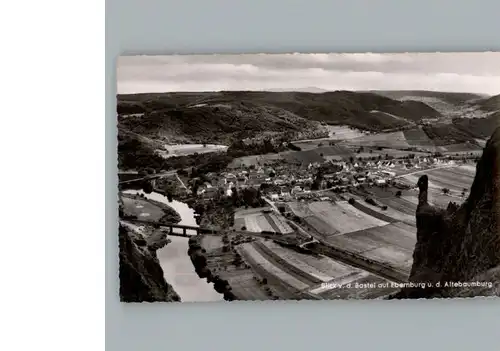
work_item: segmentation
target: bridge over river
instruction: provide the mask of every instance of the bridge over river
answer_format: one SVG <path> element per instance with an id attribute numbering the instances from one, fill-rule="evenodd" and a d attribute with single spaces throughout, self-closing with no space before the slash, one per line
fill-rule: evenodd
<path id="1" fill-rule="evenodd" d="M 209 228 L 170 223 L 158 223 L 145 220 L 135 219 L 127 219 L 126 221 L 137 224 L 147 225 L 162 228 L 166 228 L 168 235 L 184 237 L 189 237 L 201 234 L 217 234 L 227 232 L 230 230 L 225 230 Z M 282 233 L 274 232 L 261 232 L 239 231 L 231 231 L 231 233 L 257 237 L 263 238 L 276 239 L 284 236 Z M 183 233 L 176 232 L 175 233 L 174 229 L 181 229 Z M 188 233 L 189 230 L 192 234 Z"/>

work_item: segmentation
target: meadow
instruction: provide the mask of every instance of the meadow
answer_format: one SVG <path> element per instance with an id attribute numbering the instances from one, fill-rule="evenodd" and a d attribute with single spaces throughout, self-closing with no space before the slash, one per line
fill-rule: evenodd
<path id="1" fill-rule="evenodd" d="M 135 216 L 139 219 L 144 220 L 157 221 L 161 219 L 165 214 L 162 208 L 156 206 L 148 201 L 138 198 L 134 198 L 127 196 L 122 196 L 123 203 L 124 207 L 124 214 L 126 215 Z"/>
<path id="2" fill-rule="evenodd" d="M 235 222 L 234 226 L 237 230 L 241 230 L 244 226 L 246 231 L 255 232 L 260 232 L 264 231 L 284 234 L 288 234 L 294 231 L 287 223 L 285 219 L 280 215 L 273 212 L 271 213 L 263 212 L 263 210 L 269 210 L 269 208 L 257 208 L 256 209 L 240 210 L 236 211 L 234 217 Z"/>

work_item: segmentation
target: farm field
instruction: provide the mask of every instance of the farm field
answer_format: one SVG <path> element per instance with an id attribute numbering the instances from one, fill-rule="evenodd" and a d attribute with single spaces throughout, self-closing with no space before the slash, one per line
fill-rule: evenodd
<path id="1" fill-rule="evenodd" d="M 312 212 L 309 208 L 308 203 L 304 202 L 288 202 L 286 204 L 294 214 L 295 215 L 303 218 L 314 215 L 313 210 Z"/>
<path id="2" fill-rule="evenodd" d="M 257 275 L 253 269 L 247 264 L 234 264 L 235 255 L 232 251 L 224 252 L 221 247 L 218 247 L 220 237 L 213 235 L 207 235 L 202 237 L 201 245 L 206 251 L 207 265 L 212 273 L 222 278 L 227 280 L 238 299 L 247 300 L 269 300 L 270 298 L 293 299 L 297 296 L 286 287 L 278 285 L 266 285 L 262 280 L 263 276 Z"/>
<path id="3" fill-rule="evenodd" d="M 376 147 L 401 148 L 406 148 L 410 147 L 403 132 L 399 131 L 399 132 L 384 133 L 380 133 L 367 135 L 357 138 L 348 140 L 341 144 L 354 145 Z"/>
<path id="4" fill-rule="evenodd" d="M 475 140 L 478 144 L 478 145 L 483 148 L 487 145 L 486 144 L 487 141 L 483 139 L 475 139 Z"/>
<path id="5" fill-rule="evenodd" d="M 327 222 L 320 218 L 314 215 L 312 215 L 307 217 L 303 217 L 303 219 L 306 223 L 309 226 L 318 233 L 322 235 L 323 236 L 327 236 L 339 233 L 339 231 L 333 227 Z"/>
<path id="6" fill-rule="evenodd" d="M 318 139 L 314 140 L 309 140 L 295 141 L 291 143 L 296 146 L 301 148 L 302 151 L 307 151 L 316 149 L 316 148 L 328 146 L 331 141 L 326 139 Z"/>
<path id="7" fill-rule="evenodd" d="M 137 216 L 138 219 L 145 220 L 157 221 L 162 218 L 165 214 L 163 209 L 145 200 L 137 198 L 137 199 L 127 196 L 122 196 L 125 214 L 128 215 Z"/>
<path id="8" fill-rule="evenodd" d="M 482 153 L 482 148 L 479 146 L 473 144 L 467 143 L 462 143 L 460 144 L 455 144 L 443 146 L 442 149 L 443 152 L 451 153 L 460 152 L 478 152 Z"/>
<path id="9" fill-rule="evenodd" d="M 269 298 L 268 294 L 254 277 L 254 274 L 250 268 L 242 267 L 237 267 L 232 264 L 232 261 L 234 257 L 232 253 L 222 254 L 219 249 L 211 252 L 207 256 L 207 266 L 211 271 L 223 279 L 227 280 L 231 287 L 233 292 L 238 298 L 246 300 L 268 300 Z"/>
<path id="10" fill-rule="evenodd" d="M 269 299 L 268 294 L 266 292 L 255 278 L 253 273 L 250 269 L 245 272 L 232 271 L 226 271 L 225 274 L 222 274 L 222 278 L 227 280 L 232 289 L 232 292 L 241 299 L 247 300 L 258 301 L 263 301 Z"/>
<path id="11" fill-rule="evenodd" d="M 341 161 L 345 160 L 345 158 L 341 156 L 328 156 L 324 155 L 323 158 L 327 161 Z"/>
<path id="12" fill-rule="evenodd" d="M 309 255 L 297 253 L 296 251 L 285 248 L 271 241 L 260 241 L 238 245 L 239 251 L 258 276 L 267 278 L 267 283 L 274 288 L 291 287 L 295 293 L 307 291 L 313 295 L 326 299 L 332 299 L 345 297 L 376 298 L 387 295 L 394 290 L 381 289 L 359 286 L 369 282 L 388 283 L 388 281 L 365 271 L 343 264 L 322 255 Z M 347 284 L 352 283 L 353 289 L 339 288 L 334 287 Z"/>
<path id="13" fill-rule="evenodd" d="M 326 256 L 320 255 L 313 256 L 313 255 L 302 254 L 292 250 L 287 250 L 290 252 L 298 259 L 303 262 L 307 265 L 314 268 L 319 271 L 328 276 L 333 277 L 332 279 L 339 279 L 344 278 L 353 274 L 354 273 L 359 273 L 363 271 L 348 265 L 341 263 L 330 258 Z"/>
<path id="14" fill-rule="evenodd" d="M 386 156 L 387 155 L 394 158 L 403 158 L 409 156 L 410 154 L 414 155 L 418 157 L 427 157 L 432 154 L 428 152 L 422 152 L 408 151 L 389 148 L 384 148 L 381 150 L 373 149 L 367 152 L 366 149 L 359 153 L 355 153 L 355 158 L 371 159 L 374 157 L 378 158 L 380 155 L 384 161 Z"/>
<path id="15" fill-rule="evenodd" d="M 334 146 L 324 146 L 314 149 L 314 152 L 319 155 L 334 157 L 340 157 L 344 159 L 348 159 L 355 154 L 352 151 L 347 148 L 340 146 L 336 145 Z"/>
<path id="16" fill-rule="evenodd" d="M 309 285 L 289 274 L 284 271 L 280 268 L 270 262 L 250 243 L 243 243 L 238 248 L 243 258 L 251 267 L 255 268 L 260 269 L 266 272 L 272 277 L 284 283 L 296 291 L 300 291 L 308 289 Z"/>
<path id="17" fill-rule="evenodd" d="M 344 201 L 341 201 L 335 204 L 321 201 L 322 202 L 314 202 L 309 204 L 309 208 L 314 214 L 314 216 L 325 222 L 338 233 L 345 233 L 365 229 L 376 226 L 385 225 L 388 223 L 368 215 L 358 210 Z"/>
<path id="18" fill-rule="evenodd" d="M 273 229 L 274 232 L 285 234 L 289 234 L 294 232 L 295 231 L 291 228 L 283 217 L 278 215 L 274 213 L 267 213 L 269 214 L 264 214 L 264 216 L 269 223 Z"/>
<path id="19" fill-rule="evenodd" d="M 433 147 L 434 143 L 432 141 L 427 135 L 420 127 L 417 128 L 413 128 L 413 129 L 406 130 L 403 132 L 405 139 L 409 145 L 414 146 L 422 146 Z"/>
<path id="20" fill-rule="evenodd" d="M 482 155 L 483 151 L 481 150 L 470 150 L 466 151 L 455 151 L 451 152 L 447 151 L 443 152 L 444 155 L 453 156 L 457 156 L 461 157 L 470 156 L 479 157 Z"/>
<path id="21" fill-rule="evenodd" d="M 279 154 L 266 154 L 264 155 L 253 155 L 240 157 L 233 160 L 228 166 L 228 168 L 236 168 L 252 166 L 256 166 L 263 165 L 267 163 L 271 163 L 283 159 L 283 157 Z"/>
<path id="22" fill-rule="evenodd" d="M 222 237 L 221 236 L 213 235 L 204 235 L 201 240 L 201 246 L 207 251 L 211 251 L 219 249 L 223 247 Z"/>
<path id="23" fill-rule="evenodd" d="M 325 159 L 313 150 L 307 150 L 305 151 L 288 151 L 280 153 L 282 158 L 289 162 L 306 164 L 310 163 L 319 162 L 324 162 Z"/>
<path id="24" fill-rule="evenodd" d="M 288 234 L 293 232 L 293 230 L 286 222 L 284 218 L 277 214 L 272 212 L 270 213 L 264 213 L 263 210 L 270 208 L 254 208 L 250 209 L 237 211 L 234 216 L 234 227 L 241 231 L 241 227 L 246 227 L 246 230 L 253 232 L 259 232 L 263 231 L 276 232 L 284 234 Z"/>
<path id="25" fill-rule="evenodd" d="M 314 278 L 320 282 L 327 282 L 333 279 L 333 277 L 327 274 L 308 264 L 299 258 L 295 251 L 285 248 L 271 241 L 257 241 L 255 244 L 263 248 L 272 255 L 274 255 L 285 261 L 291 265 L 304 272 L 308 275 Z"/>
<path id="26" fill-rule="evenodd" d="M 169 152 L 164 157 L 182 156 L 197 153 L 203 153 L 223 151 L 227 150 L 228 146 L 224 145 L 220 145 L 208 144 L 205 145 L 201 144 L 185 144 L 173 145 L 167 144 L 163 147 Z"/>
<path id="27" fill-rule="evenodd" d="M 290 262 L 281 256 L 287 256 L 287 258 L 291 258 L 293 261 L 293 256 L 289 255 L 279 255 L 273 250 L 270 249 L 261 242 L 254 242 L 253 247 L 266 259 L 272 264 L 277 267 L 281 269 L 285 272 L 296 278 L 309 286 L 314 286 L 312 285 L 318 284 L 324 281 L 324 278 L 319 278 L 319 276 L 322 276 L 321 272 L 317 271 L 313 268 L 306 265 L 297 260 Z"/>
<path id="28" fill-rule="evenodd" d="M 396 209 L 400 212 L 406 215 L 415 216 L 416 209 L 418 201 L 416 192 L 404 191 L 402 197 L 397 197 L 395 196 L 397 189 L 393 189 L 389 190 L 376 187 L 372 187 L 374 188 L 370 188 L 370 192 L 373 193 L 374 200 L 381 204 L 386 205 L 390 208 Z M 415 201 L 409 200 L 414 197 Z"/>
<path id="29" fill-rule="evenodd" d="M 467 169 L 457 167 L 444 169 L 429 170 L 424 174 L 427 174 L 429 178 L 429 187 L 437 189 L 448 188 L 451 190 L 460 191 L 465 188 L 469 189 L 472 184 L 474 178 Z M 408 184 L 417 184 L 419 178 L 422 174 L 414 174 L 412 175 L 407 175 L 403 177 Z M 464 173 L 460 172 L 464 169 Z"/>
<path id="30" fill-rule="evenodd" d="M 378 218 L 387 222 L 395 222 L 399 221 L 407 223 L 411 225 L 415 225 L 416 223 L 415 216 L 400 211 L 392 207 L 388 206 L 386 210 L 382 210 L 380 207 L 371 205 L 365 201 L 365 197 L 354 194 L 348 194 L 348 196 L 353 198 L 358 202 L 353 206 L 364 212 L 375 217 L 375 215 L 371 213 L 374 212 L 383 216 L 382 218 Z M 384 216 L 388 219 L 383 219 Z"/>
<path id="31" fill-rule="evenodd" d="M 329 139 L 332 140 L 346 140 L 353 139 L 361 137 L 365 135 L 365 133 L 357 129 L 353 129 L 347 126 L 331 126 L 329 125 L 325 127 L 328 129 L 329 133 Z"/>
<path id="32" fill-rule="evenodd" d="M 443 194 L 442 190 L 439 189 L 429 188 L 428 199 L 429 204 L 442 208 L 446 208 L 450 202 L 454 202 L 460 204 L 465 200 L 457 193 L 451 194 L 446 194 L 448 195 Z M 411 202 L 416 208 L 418 204 L 418 195 L 406 195 L 401 197 L 408 202 Z"/>
<path id="33" fill-rule="evenodd" d="M 412 257 L 414 246 L 416 242 L 416 228 L 399 222 L 380 227 L 374 227 L 369 229 L 348 233 L 341 235 L 334 235 L 327 238 L 328 242 L 337 248 L 359 254 L 371 260 L 385 264 L 401 271 L 409 273 L 412 263 Z"/>
<path id="34" fill-rule="evenodd" d="M 273 231 L 273 229 L 266 219 L 263 214 L 255 214 L 253 215 L 249 215 L 244 218 L 246 229 L 247 230 L 251 232 L 272 231 Z"/>

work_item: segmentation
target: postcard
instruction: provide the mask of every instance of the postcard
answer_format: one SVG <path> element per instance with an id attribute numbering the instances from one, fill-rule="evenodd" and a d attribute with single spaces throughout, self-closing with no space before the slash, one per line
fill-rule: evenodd
<path id="1" fill-rule="evenodd" d="M 500 295 L 500 52 L 473 53 L 325 54 L 170 55 L 160 56 L 121 56 L 117 63 L 117 94 L 120 296 L 122 302 L 206 302 L 219 301 L 444 298 Z"/>

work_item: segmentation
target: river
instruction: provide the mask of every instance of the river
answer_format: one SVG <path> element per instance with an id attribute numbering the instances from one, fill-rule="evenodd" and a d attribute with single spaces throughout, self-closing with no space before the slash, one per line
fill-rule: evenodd
<path id="1" fill-rule="evenodd" d="M 182 237 L 170 236 L 171 243 L 158 250 L 157 255 L 164 273 L 165 279 L 174 289 L 181 298 L 181 302 L 198 302 L 223 301 L 223 296 L 215 291 L 212 283 L 207 283 L 206 279 L 200 279 L 196 273 L 190 258 L 187 253 L 188 249 L 188 239 Z M 197 226 L 194 215 L 194 210 L 189 208 L 187 204 L 174 200 L 169 203 L 167 197 L 155 192 L 147 194 L 140 190 L 127 190 L 123 193 L 134 194 L 139 193 L 152 200 L 164 203 L 178 212 L 181 217 L 179 224 L 193 226 Z M 196 234 L 191 232 L 188 229 L 187 234 Z"/>

